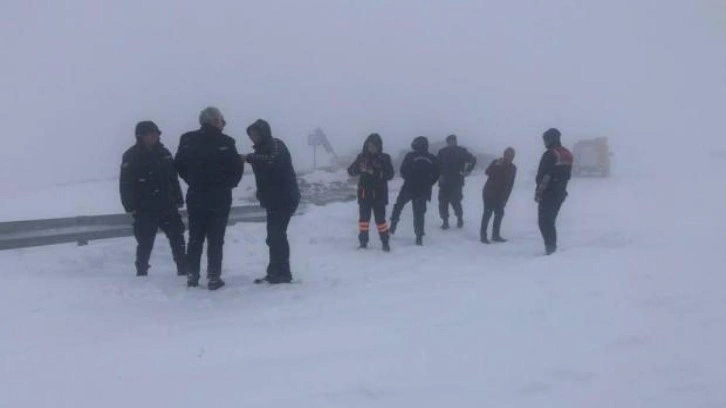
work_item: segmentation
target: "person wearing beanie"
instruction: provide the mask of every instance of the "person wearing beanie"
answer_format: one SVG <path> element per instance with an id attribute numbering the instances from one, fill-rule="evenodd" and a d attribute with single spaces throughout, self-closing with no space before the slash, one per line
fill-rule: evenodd
<path id="1" fill-rule="evenodd" d="M 147 276 L 149 267 L 149 261 L 157 232 L 160 228 L 169 240 L 178 275 L 186 275 L 186 262 L 184 232 L 185 228 L 179 212 L 184 203 L 172 155 L 160 142 L 161 131 L 153 121 L 141 121 L 136 126 L 135 133 L 136 143 L 123 154 L 120 176 L 120 191 L 121 201 L 125 211 L 133 216 L 133 229 L 137 244 L 135 265 L 137 276 Z"/>
<path id="2" fill-rule="evenodd" d="M 503 218 L 505 208 L 512 190 L 516 176 L 517 169 L 513 162 L 515 155 L 515 149 L 509 146 L 504 152 L 503 157 L 495 160 L 490 164 L 486 171 L 488 177 L 483 190 L 484 211 L 481 224 L 480 237 L 481 242 L 487 244 L 491 242 L 488 239 L 487 232 L 489 221 L 492 215 L 494 216 L 492 235 L 492 241 L 497 242 L 504 242 L 508 241 L 501 236 L 501 225 Z"/>
<path id="3" fill-rule="evenodd" d="M 275 284 L 291 283 L 292 279 L 290 263 L 290 249 L 287 234 L 288 225 L 298 206 L 301 198 L 296 175 L 290 153 L 283 141 L 273 137 L 269 123 L 259 118 L 245 130 L 253 143 L 254 153 L 241 156 L 241 160 L 251 164 L 255 174 L 257 190 L 257 197 L 267 214 L 267 237 L 266 242 L 269 248 L 269 262 L 265 277 L 253 281 L 258 284 L 264 283 Z"/>
<path id="4" fill-rule="evenodd" d="M 238 185 L 243 175 L 243 164 L 240 160 L 234 139 L 223 133 L 226 122 L 220 110 L 214 107 L 209 107 L 201 111 L 199 117 L 200 129 L 188 132 L 181 136 L 175 162 L 179 175 L 188 184 L 187 197 L 187 205 L 189 216 L 189 233 L 188 256 L 189 267 L 187 283 L 188 287 L 198 287 L 200 278 L 201 260 L 205 239 L 207 242 L 207 274 L 209 290 L 217 290 L 226 283 L 221 279 L 224 239 L 232 202 L 232 189 Z"/>
<path id="5" fill-rule="evenodd" d="M 535 200 L 538 204 L 538 225 L 544 240 L 546 254 L 550 255 L 557 251 L 557 241 L 556 220 L 562 205 L 568 195 L 567 188 L 571 176 L 573 161 L 573 154 L 561 144 L 561 134 L 559 130 L 552 128 L 543 133 L 543 141 L 546 149 L 541 158 L 536 178 L 537 185 L 535 195 Z"/>
<path id="6" fill-rule="evenodd" d="M 457 218 L 457 228 L 463 228 L 463 210 L 462 206 L 464 181 L 465 177 L 469 175 L 476 165 L 477 159 L 463 147 L 458 146 L 457 137 L 452 134 L 446 138 L 446 146 L 439 151 L 437 156 L 441 167 L 441 176 L 439 180 L 439 208 L 440 216 L 443 222 L 442 229 L 449 229 L 449 206 L 453 207 L 455 215 Z"/>
<path id="7" fill-rule="evenodd" d="M 423 237 L 425 233 L 425 223 L 426 203 L 431 200 L 433 186 L 438 180 L 440 171 L 437 157 L 429 152 L 429 143 L 426 137 L 421 136 L 414 139 L 411 145 L 412 151 L 407 153 L 401 166 L 400 172 L 404 182 L 393 208 L 391 219 L 390 233 L 395 234 L 402 210 L 408 202 L 412 201 L 414 220 L 414 229 L 417 245 L 423 245 Z"/>
<path id="8" fill-rule="evenodd" d="M 386 252 L 390 252 L 389 227 L 386 221 L 386 207 L 388 203 L 388 182 L 394 177 L 394 170 L 390 156 L 383 152 L 383 144 L 381 136 L 376 133 L 371 133 L 364 143 L 362 151 L 348 169 L 349 176 L 359 177 L 358 186 L 359 220 L 359 241 L 361 250 L 367 248 L 369 240 L 370 219 L 373 213 L 382 244 L 382 249 Z"/>

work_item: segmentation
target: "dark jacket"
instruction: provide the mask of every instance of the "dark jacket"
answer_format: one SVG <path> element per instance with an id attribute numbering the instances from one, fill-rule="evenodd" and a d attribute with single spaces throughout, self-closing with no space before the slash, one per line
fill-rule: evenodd
<path id="1" fill-rule="evenodd" d="M 432 187 L 438 180 L 440 173 L 438 159 L 428 151 L 429 145 L 428 140 L 424 137 L 417 137 L 412 144 L 413 151 L 408 153 L 405 157 L 400 169 L 401 175 L 404 180 L 403 188 L 410 192 L 414 198 L 419 197 L 424 197 L 430 201 L 432 194 Z"/>
<path id="2" fill-rule="evenodd" d="M 120 176 L 120 192 L 122 204 L 126 212 L 161 212 L 181 207 L 184 203 L 172 155 L 160 142 L 150 150 L 139 142 L 134 146 L 128 149 L 123 155 Z"/>
<path id="3" fill-rule="evenodd" d="M 231 190 L 239 184 L 243 173 L 243 164 L 240 159 L 234 139 L 224 134 L 219 129 L 204 124 L 201 129 L 183 134 L 181 138 L 175 160 L 176 167 L 180 176 L 189 186 L 187 193 L 187 205 L 190 209 L 203 207 L 213 209 L 228 210 L 232 201 Z"/>
<path id="4" fill-rule="evenodd" d="M 557 198 L 562 198 L 567 195 L 567 186 L 571 176 L 573 161 L 573 157 L 572 153 L 558 142 L 556 142 L 549 147 L 542 156 L 536 178 L 537 188 L 536 194 L 541 198 L 546 198 L 550 197 Z"/>
<path id="5" fill-rule="evenodd" d="M 280 140 L 272 137 L 270 126 L 266 121 L 259 119 L 247 128 L 247 132 L 254 131 L 262 137 L 261 141 L 254 145 L 254 153 L 246 155 L 246 161 L 250 163 L 255 173 L 257 191 L 257 195 L 262 207 L 272 210 L 293 210 L 298 206 L 301 197 L 298 185 L 297 178 L 289 151 L 284 143 Z"/>
<path id="6" fill-rule="evenodd" d="M 394 177 L 394 170 L 390 156 L 386 153 L 382 153 L 383 149 L 382 140 L 380 136 L 374 133 L 367 138 L 363 146 L 363 150 L 349 168 L 348 173 L 352 176 L 359 176 L 358 191 L 358 203 L 379 204 L 388 205 L 388 182 Z M 377 144 L 379 153 L 373 154 L 369 153 L 367 147 L 369 143 L 373 143 Z"/>
<path id="7" fill-rule="evenodd" d="M 441 170 L 440 185 L 460 187 L 464 185 L 464 179 L 475 167 L 477 160 L 468 150 L 460 146 L 446 146 L 439 151 L 437 156 L 439 161 Z"/>
<path id="8" fill-rule="evenodd" d="M 502 158 L 492 161 L 486 171 L 488 178 L 485 184 L 483 192 L 484 201 L 488 203 L 505 205 L 511 194 L 516 176 L 517 168 L 513 163 L 506 163 Z"/>

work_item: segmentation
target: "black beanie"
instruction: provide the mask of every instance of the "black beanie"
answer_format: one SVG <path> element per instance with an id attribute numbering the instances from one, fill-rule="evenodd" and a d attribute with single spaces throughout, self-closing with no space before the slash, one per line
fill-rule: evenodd
<path id="1" fill-rule="evenodd" d="M 558 129 L 554 128 L 549 128 L 543 135 L 543 139 L 545 142 L 546 146 L 555 146 L 560 143 L 561 135 L 560 131 Z"/>

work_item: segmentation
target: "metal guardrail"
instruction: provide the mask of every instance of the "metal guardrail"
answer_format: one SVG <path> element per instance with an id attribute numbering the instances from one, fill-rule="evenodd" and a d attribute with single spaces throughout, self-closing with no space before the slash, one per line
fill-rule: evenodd
<path id="1" fill-rule="evenodd" d="M 133 216 L 126 214 L 110 214 L 104 215 L 4 222 L 0 222 L 0 250 L 5 250 L 76 242 L 79 246 L 87 245 L 90 241 L 113 238 L 133 236 Z M 341 182 L 329 184 L 301 182 L 302 202 L 297 214 L 304 210 L 304 203 L 315 205 L 324 205 L 334 202 L 344 202 L 357 199 L 355 185 L 348 182 Z M 232 225 L 242 222 L 264 222 L 266 218 L 266 211 L 258 205 L 239 205 L 231 208 L 228 225 Z M 185 224 L 188 225 L 186 211 L 180 211 Z"/>
<path id="2" fill-rule="evenodd" d="M 4 250 L 75 242 L 79 245 L 87 245 L 89 241 L 120 237 L 133 236 L 133 216 L 126 214 L 112 214 L 110 215 L 84 216 L 65 218 L 4 222 L 0 223 L 0 250 Z M 230 214 L 228 225 L 233 225 L 240 222 L 261 222 L 266 220 L 266 211 L 260 207 L 253 205 L 232 207 Z M 187 211 L 181 211 L 184 222 L 187 224 Z"/>

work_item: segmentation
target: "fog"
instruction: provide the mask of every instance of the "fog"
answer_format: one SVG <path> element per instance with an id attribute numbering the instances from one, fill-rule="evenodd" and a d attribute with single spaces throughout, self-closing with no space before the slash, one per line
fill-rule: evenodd
<path id="1" fill-rule="evenodd" d="M 462 144 L 497 153 L 510 144 L 519 150 L 518 161 L 526 167 L 536 161 L 541 148 L 540 134 L 548 127 L 560 127 L 566 145 L 581 137 L 609 136 L 620 168 L 634 173 L 661 163 L 675 163 L 726 148 L 721 120 L 726 90 L 726 5 L 723 1 L 648 0 L 584 2 L 579 0 L 422 2 L 410 0 L 392 1 L 143 1 L 101 2 L 86 0 L 56 2 L 4 0 L 0 6 L 0 48 L 4 57 L 0 69 L 0 116 L 3 124 L 0 175 L 2 191 L 117 176 L 121 153 L 133 143 L 133 127 L 138 120 L 152 119 L 163 129 L 162 141 L 173 151 L 182 132 L 198 127 L 197 114 L 206 105 L 217 105 L 226 115 L 229 133 L 243 152 L 251 148 L 243 129 L 256 118 L 268 119 L 275 134 L 290 144 L 298 168 L 309 167 L 313 157 L 304 137 L 315 127 L 323 127 L 340 153 L 359 148 L 366 134 L 380 132 L 389 151 L 405 148 L 414 136 L 425 135 L 435 141 L 456 132 Z"/>

